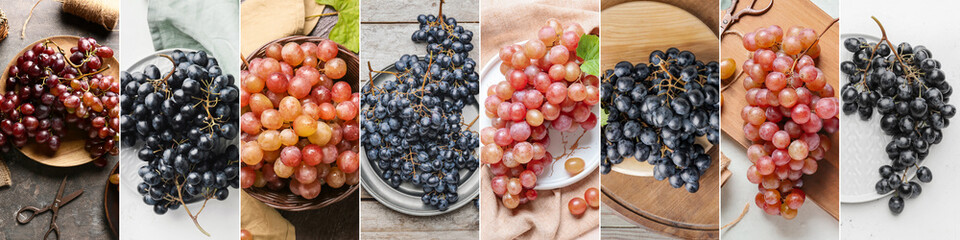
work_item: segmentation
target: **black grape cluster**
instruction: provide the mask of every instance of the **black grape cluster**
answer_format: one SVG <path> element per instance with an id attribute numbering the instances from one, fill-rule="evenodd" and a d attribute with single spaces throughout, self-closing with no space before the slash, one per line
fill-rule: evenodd
<path id="1" fill-rule="evenodd" d="M 427 43 L 427 56 L 404 55 L 393 65 L 396 69 L 396 80 L 388 80 L 377 86 L 368 83 L 361 91 L 364 95 L 362 112 L 363 116 L 362 141 L 367 159 L 381 170 L 380 178 L 396 189 L 405 181 L 417 185 L 423 189 L 422 202 L 443 211 L 458 200 L 457 190 L 461 171 L 475 171 L 479 163 L 474 151 L 479 145 L 478 135 L 467 128 L 463 116 L 463 109 L 468 106 L 478 108 L 475 95 L 479 93 L 479 75 L 474 71 L 476 63 L 467 53 L 474 48 L 471 42 L 473 33 L 458 26 L 454 18 L 419 15 L 420 29 L 414 32 L 411 39 L 417 43 Z"/>
<path id="2" fill-rule="evenodd" d="M 719 137 L 719 67 L 716 61 L 705 63 L 696 59 L 693 53 L 671 48 L 665 52 L 658 50 L 650 53 L 648 65 L 642 63 L 635 65 L 625 61 L 617 64 L 614 69 L 606 70 L 601 83 L 601 99 L 603 108 L 608 116 L 606 124 L 603 128 L 603 146 L 601 166 L 602 173 L 609 173 L 612 165 L 621 163 L 625 159 L 631 158 L 654 165 L 654 177 L 658 180 L 669 179 L 669 183 L 675 188 L 685 187 L 691 193 L 698 191 L 700 177 L 710 166 L 711 158 L 694 139 L 704 136 L 715 145 Z"/>
<path id="3" fill-rule="evenodd" d="M 141 143 L 137 156 L 148 164 L 138 169 L 143 181 L 137 186 L 146 204 L 153 205 L 156 214 L 164 214 L 170 209 L 177 209 L 181 204 L 213 198 L 224 200 L 229 196 L 228 187 L 237 188 L 239 171 L 239 151 L 233 140 L 238 137 L 239 101 L 239 89 L 234 85 L 234 76 L 223 73 L 216 60 L 207 56 L 204 51 L 186 53 L 176 50 L 169 57 L 176 67 L 163 74 L 157 66 L 149 65 L 140 72 L 122 72 L 121 80 L 124 87 L 121 101 L 123 112 L 121 118 L 122 142 L 127 148 Z"/>
<path id="4" fill-rule="evenodd" d="M 889 201 L 888 206 L 893 213 L 900 213 L 904 206 L 904 199 L 918 196 L 921 192 L 920 183 L 901 178 L 903 172 L 915 169 L 919 181 L 926 183 L 932 180 L 931 170 L 918 164 L 928 156 L 930 147 L 941 142 L 943 135 L 942 130 L 948 126 L 952 117 L 956 114 L 956 108 L 948 103 L 953 89 L 945 79 L 940 62 L 932 58 L 932 52 L 924 46 L 912 47 L 908 42 L 901 43 L 893 50 L 889 41 L 880 44 L 868 42 L 862 38 L 849 38 L 844 41 L 845 49 L 854 53 L 853 60 L 841 62 L 841 71 L 848 76 L 848 81 L 842 88 L 843 112 L 848 115 L 857 113 L 863 121 L 869 120 L 875 110 L 881 115 L 880 124 L 884 133 L 892 138 L 885 148 L 891 163 L 878 169 L 882 177 L 875 186 L 878 195 L 896 191 Z"/>

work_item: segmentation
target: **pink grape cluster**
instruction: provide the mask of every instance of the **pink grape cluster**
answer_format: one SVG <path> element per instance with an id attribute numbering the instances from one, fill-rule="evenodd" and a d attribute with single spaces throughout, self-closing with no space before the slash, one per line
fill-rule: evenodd
<path id="1" fill-rule="evenodd" d="M 748 159 L 754 164 L 747 169 L 747 178 L 751 183 L 758 184 L 759 192 L 755 198 L 757 206 L 772 215 L 780 215 L 787 219 L 793 219 L 805 200 L 802 176 L 814 174 L 818 167 L 818 161 L 824 158 L 831 145 L 828 135 L 836 132 L 840 124 L 837 117 L 839 105 L 833 86 L 827 83 L 826 76 L 816 65 L 815 61 L 820 53 L 817 33 L 812 29 L 795 26 L 785 32 L 776 24 L 744 35 L 743 46 L 752 53 L 750 58 L 743 63 L 743 71 L 748 75 L 743 81 L 748 105 L 742 109 L 741 116 L 745 122 L 743 129 L 745 137 L 754 143 L 747 150 Z"/>
<path id="2" fill-rule="evenodd" d="M 504 206 L 511 209 L 535 199 L 538 193 L 533 189 L 537 183 L 537 178 L 553 161 L 552 155 L 546 150 L 550 144 L 549 128 L 564 132 L 571 132 L 581 127 L 585 132 L 597 126 L 597 117 L 590 109 L 599 102 L 599 80 L 596 76 L 583 74 L 580 68 L 583 60 L 576 56 L 576 49 L 584 32 L 582 27 L 576 23 L 561 24 L 557 19 L 551 19 L 539 30 L 538 37 L 522 43 L 502 47 L 498 55 L 503 62 L 500 69 L 507 80 L 491 86 L 488 90 L 484 105 L 486 116 L 491 119 L 492 125 L 481 129 L 481 161 L 489 165 L 492 173 L 491 186 L 495 194 L 500 197 Z"/>

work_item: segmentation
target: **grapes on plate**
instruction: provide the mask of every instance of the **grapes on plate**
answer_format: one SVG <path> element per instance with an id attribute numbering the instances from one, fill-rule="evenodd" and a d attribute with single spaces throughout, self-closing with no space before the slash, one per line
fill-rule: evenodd
<path id="1" fill-rule="evenodd" d="M 537 178 L 547 169 L 551 168 L 555 156 L 546 150 L 550 144 L 559 144 L 549 133 L 551 129 L 563 132 L 585 132 L 596 127 L 599 118 L 590 110 L 600 102 L 597 76 L 583 73 L 580 66 L 584 61 L 577 56 L 576 50 L 584 31 L 578 23 L 561 24 L 558 19 L 551 19 L 538 31 L 537 38 L 522 43 L 503 46 L 499 51 L 500 69 L 506 80 L 491 85 L 484 100 L 485 117 L 491 119 L 491 126 L 484 126 L 480 132 L 481 148 L 480 161 L 489 166 L 493 177 L 489 181 L 494 192 L 505 208 L 513 209 L 537 198 Z M 570 158 L 563 162 L 567 175 L 574 176 L 580 174 L 585 169 L 583 158 Z M 585 209 L 586 203 L 577 202 L 574 209 Z"/>
<path id="2" fill-rule="evenodd" d="M 413 184 L 422 191 L 420 198 L 423 204 L 444 212 L 461 200 L 458 189 L 465 180 L 460 178 L 477 169 L 480 163 L 475 154 L 479 140 L 476 133 L 470 130 L 471 120 L 464 118 L 464 112 L 476 108 L 478 104 L 475 95 L 479 93 L 479 74 L 475 72 L 476 62 L 468 55 L 474 48 L 472 42 L 473 32 L 458 24 L 455 18 L 443 15 L 438 16 L 421 14 L 417 18 L 420 27 L 410 36 L 413 43 L 426 43 L 426 55 L 403 55 L 393 65 L 396 78 L 368 84 L 363 87 L 362 123 L 364 131 L 362 141 L 368 163 L 378 167 L 380 171 L 378 178 L 391 187 L 398 188 L 405 183 Z"/>
<path id="3" fill-rule="evenodd" d="M 94 163 L 101 166 L 106 163 L 105 157 L 118 154 L 117 134 L 120 129 L 120 102 L 124 98 L 120 96 L 120 83 L 115 76 L 106 74 L 106 70 L 114 66 L 104 63 L 106 59 L 113 58 L 114 51 L 109 47 L 98 44 L 94 38 L 78 38 L 76 47 L 66 50 L 52 41 L 43 41 L 26 50 L 8 68 L 5 89 L 5 93 L 0 96 L 0 150 L 7 151 L 12 147 L 22 148 L 29 143 L 35 143 L 45 147 L 51 154 L 57 152 L 68 132 L 68 127 L 79 129 L 85 141 L 84 148 L 94 160 Z"/>
<path id="4" fill-rule="evenodd" d="M 125 110 L 121 116 L 122 141 L 125 147 L 137 149 L 137 157 L 147 163 L 138 170 L 141 181 L 137 187 L 144 203 L 152 206 L 155 213 L 161 215 L 192 202 L 213 199 L 223 201 L 229 197 L 229 188 L 237 188 L 239 184 L 237 180 L 241 173 L 238 163 L 240 151 L 234 141 L 238 136 L 239 102 L 240 90 L 236 86 L 232 75 L 223 73 L 216 59 L 209 56 L 204 51 L 186 52 L 175 50 L 169 55 L 159 55 L 172 63 L 171 69 L 162 69 L 156 65 L 148 65 L 142 68 L 123 72 L 120 79 L 125 89 L 121 100 Z M 196 219 L 200 212 L 192 212 L 189 217 Z M 198 229 L 203 230 L 198 223 Z"/>
<path id="5" fill-rule="evenodd" d="M 932 146 L 941 142 L 945 129 L 956 112 L 956 107 L 948 103 L 953 92 L 939 61 L 933 58 L 931 50 L 921 45 L 914 46 L 906 42 L 902 42 L 895 47 L 885 36 L 878 42 L 870 42 L 863 38 L 847 38 L 843 43 L 845 49 L 853 54 L 852 59 L 841 62 L 841 71 L 846 75 L 848 80 L 841 89 L 840 95 L 843 102 L 842 111 L 847 115 L 858 115 L 862 121 L 869 121 L 876 115 L 880 123 L 881 130 L 892 139 L 887 143 L 885 150 L 890 161 L 879 168 L 880 178 L 875 185 L 875 189 L 878 194 L 894 193 L 887 204 L 893 214 L 902 213 L 906 199 L 917 197 L 922 192 L 920 183 L 930 183 L 933 177 L 930 168 L 920 165 L 928 156 Z M 915 172 L 917 182 L 903 176 L 909 172 Z"/>

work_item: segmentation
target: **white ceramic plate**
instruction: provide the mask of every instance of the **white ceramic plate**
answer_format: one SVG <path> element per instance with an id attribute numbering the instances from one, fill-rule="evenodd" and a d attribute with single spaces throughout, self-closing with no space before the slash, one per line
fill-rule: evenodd
<path id="1" fill-rule="evenodd" d="M 121 234 L 133 236 L 137 233 L 146 233 L 160 226 L 165 229 L 177 229 L 179 230 L 164 232 L 175 238 L 184 239 L 199 239 L 205 237 L 196 228 L 182 207 L 176 210 L 171 210 L 163 215 L 158 215 L 153 212 L 153 207 L 142 202 L 142 195 L 137 192 L 137 185 L 143 180 L 138 174 L 139 168 L 147 163 L 138 158 L 137 153 L 142 142 L 134 147 L 122 147 L 119 172 L 121 181 L 119 192 L 121 199 L 121 222 L 134 222 L 138 224 L 127 224 L 119 230 Z M 238 225 L 236 221 L 220 221 L 216 219 L 239 219 L 239 189 L 233 188 L 228 188 L 229 194 L 228 199 L 221 201 L 212 198 L 205 207 L 199 218 L 201 226 L 214 237 L 220 239 L 236 238 Z M 164 74 L 172 67 L 172 62 L 156 55 L 161 54 L 171 54 L 175 49 L 168 49 L 156 52 L 144 57 L 124 70 L 129 71 L 140 71 L 149 64 L 156 64 Z M 201 201 L 187 204 L 194 213 L 203 205 Z M 196 51 L 188 49 L 178 49 L 185 52 Z"/>
<path id="2" fill-rule="evenodd" d="M 594 106 L 591 110 L 598 118 L 598 126 L 589 131 L 580 139 L 579 146 L 584 146 L 586 149 L 578 149 L 573 154 L 562 159 L 553 161 L 550 166 L 546 168 L 542 174 L 538 176 L 536 190 L 548 190 L 560 188 L 570 185 L 579 181 L 592 173 L 600 165 L 600 149 L 599 104 Z M 485 65 L 481 72 L 480 87 L 480 103 L 481 113 L 485 112 L 483 103 L 487 96 L 487 89 L 491 86 L 507 79 L 499 71 L 502 62 L 497 56 Z M 563 146 L 560 138 L 561 132 L 551 129 L 548 134 L 553 142 L 547 150 L 549 152 L 556 157 L 571 146 Z M 564 166 L 564 161 L 573 157 L 578 157 L 583 159 L 585 163 L 585 167 L 583 171 L 578 174 L 572 176 L 565 171 Z M 580 130 L 576 130 L 572 132 L 563 134 L 570 145 L 579 137 Z M 479 122 L 480 130 L 491 125 L 491 120 L 482 113 Z"/>
<path id="3" fill-rule="evenodd" d="M 894 191 L 881 195 L 876 192 L 875 185 L 881 178 L 879 171 L 880 167 L 891 163 L 884 148 L 893 139 L 881 131 L 879 119 L 883 116 L 875 111 L 868 121 L 862 121 L 858 114 L 845 115 L 841 113 L 840 122 L 843 133 L 840 140 L 842 145 L 841 152 L 841 203 L 859 203 L 873 201 L 888 195 Z M 841 34 L 841 42 L 849 38 L 861 37 L 870 42 L 877 42 L 880 38 L 874 36 L 862 34 Z M 853 58 L 853 53 L 841 48 L 841 61 L 847 61 Z M 915 177 L 915 171 L 907 170 L 907 180 Z M 841 82 L 846 84 L 848 75 L 841 73 Z"/>

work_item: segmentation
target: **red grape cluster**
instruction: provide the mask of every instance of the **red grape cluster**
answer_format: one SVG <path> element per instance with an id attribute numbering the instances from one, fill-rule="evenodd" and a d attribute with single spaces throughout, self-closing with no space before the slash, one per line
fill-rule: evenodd
<path id="1" fill-rule="evenodd" d="M 598 77 L 581 73 L 582 59 L 576 56 L 576 49 L 584 32 L 580 24 L 572 23 L 561 25 L 557 19 L 550 19 L 540 30 L 537 38 L 524 43 L 505 46 L 500 50 L 499 57 L 503 62 L 500 69 L 507 81 L 500 82 L 490 87 L 485 102 L 486 116 L 492 119 L 492 125 L 481 129 L 481 161 L 489 165 L 492 174 L 491 185 L 495 194 L 501 198 L 504 206 L 511 209 L 536 198 L 538 194 L 533 189 L 536 185 L 538 176 L 551 165 L 553 157 L 546 149 L 551 144 L 548 127 L 563 132 L 571 132 L 579 127 L 586 131 L 597 126 L 597 117 L 590 109 L 599 102 Z M 579 170 L 571 173 L 573 175 L 583 170 L 582 163 Z"/>
<path id="2" fill-rule="evenodd" d="M 110 47 L 99 45 L 94 38 L 80 38 L 76 46 L 69 49 L 69 56 L 65 56 L 64 49 L 50 41 L 38 43 L 18 57 L 15 64 L 9 67 L 6 82 L 6 93 L 0 96 L 0 143 L 4 151 L 8 150 L 8 142 L 18 148 L 24 147 L 30 140 L 48 147 L 52 152 L 56 152 L 68 131 L 65 127 L 66 123 L 72 124 L 84 132 L 86 143 L 85 148 L 93 158 L 99 159 L 106 154 L 116 155 L 118 151 L 116 135 L 119 129 L 119 83 L 114 76 L 102 74 L 111 66 L 104 65 L 104 59 L 113 58 L 114 51 Z"/>
<path id="3" fill-rule="evenodd" d="M 318 43 L 308 42 L 300 44 L 291 41 L 283 45 L 274 42 L 266 47 L 265 57 L 251 59 L 248 69 L 241 71 L 241 126 L 243 140 L 241 148 L 243 165 L 240 176 L 241 188 L 264 187 L 277 191 L 287 187 L 293 193 L 307 199 L 314 199 L 319 195 L 323 186 L 338 188 L 356 185 L 359 180 L 359 159 L 358 153 L 359 126 L 356 119 L 359 107 L 359 94 L 353 91 L 349 82 L 356 79 L 344 79 L 348 69 L 345 61 L 338 57 L 338 45 L 332 41 L 324 40 Z"/>
<path id="4" fill-rule="evenodd" d="M 800 189 L 803 185 L 802 175 L 809 175 L 816 172 L 819 160 L 823 159 L 831 144 L 828 135 L 838 131 L 839 123 L 837 116 L 839 105 L 834 89 L 826 80 L 827 76 L 816 66 L 815 60 L 819 55 L 818 36 L 814 30 L 795 26 L 785 32 L 775 24 L 744 35 L 743 45 L 753 55 L 743 63 L 743 71 L 748 75 L 743 81 L 748 105 L 742 109 L 741 116 L 745 122 L 743 129 L 746 138 L 754 142 L 747 150 L 748 159 L 754 164 L 747 171 L 748 181 L 759 185 L 759 192 L 756 196 L 756 204 L 769 214 L 782 216 L 787 219 L 793 219 L 805 199 L 805 193 Z"/>

